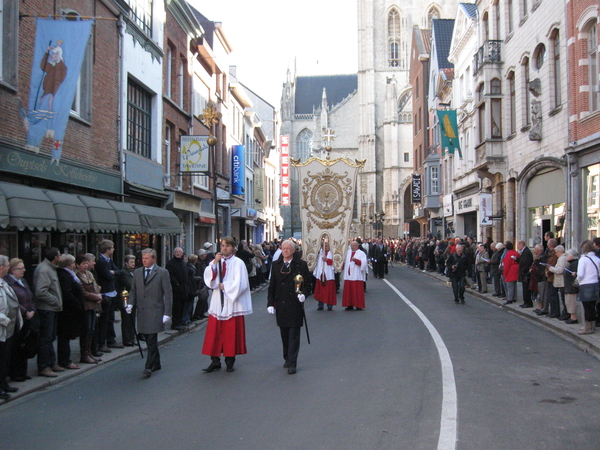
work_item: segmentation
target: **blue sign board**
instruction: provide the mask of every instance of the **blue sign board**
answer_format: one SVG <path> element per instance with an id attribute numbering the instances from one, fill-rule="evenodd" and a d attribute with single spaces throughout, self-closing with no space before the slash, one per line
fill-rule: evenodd
<path id="1" fill-rule="evenodd" d="M 244 195 L 245 179 L 244 145 L 233 145 L 232 148 L 232 195 Z"/>

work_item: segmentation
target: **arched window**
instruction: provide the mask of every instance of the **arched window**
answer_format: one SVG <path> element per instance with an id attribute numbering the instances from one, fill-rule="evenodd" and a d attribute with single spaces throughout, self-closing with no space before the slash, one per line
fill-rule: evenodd
<path id="1" fill-rule="evenodd" d="M 296 141 L 296 158 L 304 161 L 310 158 L 312 152 L 313 144 L 313 132 L 307 129 L 303 129 L 298 135 Z"/>
<path id="2" fill-rule="evenodd" d="M 509 88 L 510 94 L 509 100 L 510 104 L 510 135 L 516 133 L 516 95 L 515 78 L 515 74 L 512 70 L 508 75 Z"/>
<path id="3" fill-rule="evenodd" d="M 522 107 L 523 115 L 523 126 L 527 126 L 530 125 L 530 116 L 529 112 L 530 104 L 530 98 L 529 85 L 530 79 L 529 58 L 527 57 L 523 59 L 522 66 L 522 89 L 523 109 Z"/>
<path id="4" fill-rule="evenodd" d="M 388 61 L 389 67 L 400 67 L 400 56 L 401 22 L 399 13 L 394 7 L 388 14 Z"/>
<path id="5" fill-rule="evenodd" d="M 478 132 L 479 130 L 478 139 L 478 143 L 483 143 L 486 139 L 486 121 L 485 114 L 486 116 L 485 107 L 485 96 L 484 83 L 481 83 L 478 87 L 477 92 L 478 108 Z"/>
<path id="6" fill-rule="evenodd" d="M 499 97 L 502 93 L 501 81 L 497 78 L 493 78 L 490 83 L 490 91 L 491 113 L 491 138 L 502 138 L 502 101 L 501 97 Z"/>
<path id="7" fill-rule="evenodd" d="M 436 7 L 431 7 L 428 12 L 427 17 L 427 22 L 426 26 L 428 29 L 432 29 L 432 21 L 433 19 L 437 19 L 441 17 L 441 15 L 439 11 Z"/>
<path id="8" fill-rule="evenodd" d="M 551 44 L 550 49 L 551 53 L 550 58 L 550 62 L 552 65 L 550 74 L 551 72 L 552 91 L 554 95 L 553 107 L 556 108 L 561 105 L 562 101 L 561 94 L 561 78 L 560 63 L 561 65 L 560 56 L 560 35 L 558 30 L 554 30 L 551 36 Z"/>

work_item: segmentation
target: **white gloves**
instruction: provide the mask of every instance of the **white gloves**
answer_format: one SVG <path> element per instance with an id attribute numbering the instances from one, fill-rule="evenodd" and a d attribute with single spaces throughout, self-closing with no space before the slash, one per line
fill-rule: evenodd
<path id="1" fill-rule="evenodd" d="M 163 314 L 163 318 L 162 320 L 163 324 L 170 320 L 170 316 L 164 315 Z"/>
<path id="2" fill-rule="evenodd" d="M 126 313 L 129 314 L 131 314 L 133 307 L 133 305 L 127 305 L 126 309 Z"/>
<path id="3" fill-rule="evenodd" d="M 304 302 L 306 298 L 304 294 L 298 294 L 298 300 L 302 303 Z"/>
<path id="4" fill-rule="evenodd" d="M 270 314 L 275 314 L 275 308 L 272 306 L 270 306 L 267 308 L 267 312 Z"/>

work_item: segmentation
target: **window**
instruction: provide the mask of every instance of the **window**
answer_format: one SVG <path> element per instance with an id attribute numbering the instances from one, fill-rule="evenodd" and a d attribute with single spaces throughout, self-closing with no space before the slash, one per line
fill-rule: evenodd
<path id="1" fill-rule="evenodd" d="M 170 45 L 167 46 L 167 51 L 165 63 L 166 78 L 165 81 L 165 93 L 166 97 L 171 98 L 172 92 L 172 49 Z"/>
<path id="2" fill-rule="evenodd" d="M 135 24 L 141 28 L 146 34 L 151 35 L 152 33 L 152 16 L 153 0 L 126 0 L 131 9 L 130 11 L 130 15 Z"/>
<path id="3" fill-rule="evenodd" d="M 477 91 L 477 97 L 479 102 L 478 111 L 478 117 L 479 133 L 478 137 L 479 139 L 479 143 L 483 143 L 487 137 L 485 132 L 486 128 L 485 112 L 484 89 L 484 84 L 482 83 L 479 87 Z"/>
<path id="4" fill-rule="evenodd" d="M 296 158 L 302 160 L 306 160 L 311 156 L 313 147 L 313 132 L 307 129 L 303 129 L 298 135 L 296 141 Z"/>
<path id="5" fill-rule="evenodd" d="M 523 101 L 522 116 L 523 114 L 522 120 L 523 126 L 526 127 L 530 125 L 530 113 L 529 115 L 530 99 L 529 84 L 530 80 L 529 65 L 529 58 L 524 58 L 522 65 L 522 95 Z"/>
<path id="6" fill-rule="evenodd" d="M 152 98 L 151 94 L 133 80 L 129 79 L 128 84 L 127 113 L 127 150 L 147 158 L 151 158 L 151 114 Z"/>
<path id="7" fill-rule="evenodd" d="M 590 103 L 589 101 L 590 112 L 598 110 L 598 52 L 597 26 L 597 22 L 593 21 L 587 28 L 586 31 L 588 44 L 587 49 L 588 55 L 588 71 L 589 77 L 588 82 Z"/>
<path id="8" fill-rule="evenodd" d="M 186 81 L 186 75 L 187 71 L 186 70 L 187 62 L 183 54 L 180 60 L 178 79 L 179 90 L 178 95 L 178 103 L 181 108 L 185 109 L 184 100 L 184 93 Z"/>
<path id="9" fill-rule="evenodd" d="M 427 24 L 425 28 L 430 29 L 432 29 L 432 21 L 433 19 L 437 19 L 441 17 L 441 15 L 439 11 L 436 7 L 432 7 L 429 11 L 427 15 Z"/>
<path id="10" fill-rule="evenodd" d="M 15 87 L 17 86 L 17 65 L 19 60 L 18 55 L 19 3 L 12 0 L 0 0 L 0 81 Z"/>
<path id="11" fill-rule="evenodd" d="M 515 74 L 511 71 L 508 76 L 510 96 L 509 100 L 510 104 L 510 134 L 516 133 L 516 103 L 515 80 Z"/>
<path id="12" fill-rule="evenodd" d="M 430 194 L 434 195 L 439 194 L 439 168 L 436 164 L 436 166 L 431 166 L 430 169 L 430 181 L 431 185 Z"/>
<path id="13" fill-rule="evenodd" d="M 560 38 L 559 31 L 556 29 L 551 38 L 551 53 L 552 51 L 551 60 L 552 66 L 551 71 L 551 75 L 552 91 L 554 95 L 554 100 L 553 104 L 554 108 L 556 108 L 561 105 L 561 86 L 560 55 Z"/>
<path id="14" fill-rule="evenodd" d="M 401 32 L 400 15 L 396 9 L 392 9 L 388 15 L 388 43 L 389 47 L 388 52 L 388 61 L 389 67 L 400 67 L 400 56 L 399 52 Z"/>
<path id="15" fill-rule="evenodd" d="M 502 102 L 501 98 L 493 98 L 490 99 L 491 107 L 491 138 L 502 138 Z M 501 83 L 500 79 L 495 78 L 491 80 L 490 87 L 490 96 L 500 96 L 502 94 L 502 90 Z"/>
<path id="16" fill-rule="evenodd" d="M 404 162 L 409 162 L 409 154 L 408 152 L 404 152 Z"/>
<path id="17" fill-rule="evenodd" d="M 538 71 L 542 68 L 544 63 L 546 59 L 546 49 L 544 44 L 539 44 L 536 48 L 534 52 L 535 63 L 535 67 Z"/>
<path id="18" fill-rule="evenodd" d="M 502 39 L 501 38 L 501 23 L 500 6 L 500 2 L 497 0 L 495 3 L 494 7 L 495 15 L 495 38 L 498 40 Z"/>
<path id="19" fill-rule="evenodd" d="M 507 3 L 507 18 L 508 32 L 509 34 L 513 32 L 514 28 L 513 15 L 513 0 L 508 0 Z"/>
<path id="20" fill-rule="evenodd" d="M 488 12 L 486 11 L 483 16 L 482 20 L 483 30 L 483 40 L 484 42 L 489 40 L 490 36 L 489 23 L 488 16 Z"/>
<path id="21" fill-rule="evenodd" d="M 208 87 L 204 83 L 201 78 L 196 75 L 194 76 L 193 91 L 194 89 L 193 105 L 193 115 L 196 116 L 203 114 L 203 109 L 206 108 L 207 103 L 210 97 L 210 91 Z"/>
<path id="22" fill-rule="evenodd" d="M 525 19 L 528 15 L 528 0 L 520 0 L 521 4 L 521 19 Z"/>

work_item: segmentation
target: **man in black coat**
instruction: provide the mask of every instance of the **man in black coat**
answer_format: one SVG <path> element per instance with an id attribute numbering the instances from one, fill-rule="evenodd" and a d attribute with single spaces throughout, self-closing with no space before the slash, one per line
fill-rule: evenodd
<path id="1" fill-rule="evenodd" d="M 117 299 L 116 280 L 120 271 L 112 259 L 115 247 L 113 241 L 109 240 L 102 240 L 99 245 L 100 254 L 96 261 L 95 269 L 103 298 L 102 301 L 102 312 L 98 320 L 98 339 L 99 351 L 105 353 L 111 352 L 110 348 L 123 348 L 123 345 L 116 342 L 116 335 L 114 327 L 114 315 L 117 304 Z"/>
<path id="2" fill-rule="evenodd" d="M 167 263 L 165 268 L 169 273 L 172 290 L 173 304 L 172 329 L 185 332 L 186 328 L 182 323 L 183 311 L 184 305 L 188 299 L 190 285 L 187 265 L 183 258 L 184 253 L 182 248 L 178 247 L 174 249 L 173 257 Z"/>
<path id="3" fill-rule="evenodd" d="M 517 241 L 517 248 L 520 254 L 519 263 L 519 280 L 522 284 L 523 294 L 523 303 L 519 306 L 522 308 L 528 308 L 533 307 L 531 292 L 529 288 L 530 274 L 530 269 L 533 263 L 534 258 L 532 253 L 523 240 Z"/>
<path id="4" fill-rule="evenodd" d="M 296 247 L 292 240 L 286 240 L 281 244 L 282 257 L 273 262 L 271 277 L 268 292 L 268 313 L 276 314 L 277 324 L 280 328 L 280 332 L 283 346 L 284 368 L 288 368 L 288 374 L 295 374 L 300 344 L 300 332 L 305 315 L 303 302 L 312 291 L 311 286 L 311 274 L 305 261 L 299 258 L 293 258 Z M 301 288 L 302 293 L 297 295 L 294 277 L 298 274 L 302 275 L 304 281 Z"/>
<path id="5" fill-rule="evenodd" d="M 470 262 L 468 258 L 464 253 L 464 246 L 461 244 L 457 245 L 454 253 L 450 255 L 446 264 L 449 270 L 449 276 L 451 280 L 454 296 L 455 303 L 465 303 L 464 293 L 465 291 L 465 279 L 467 275 Z"/>

